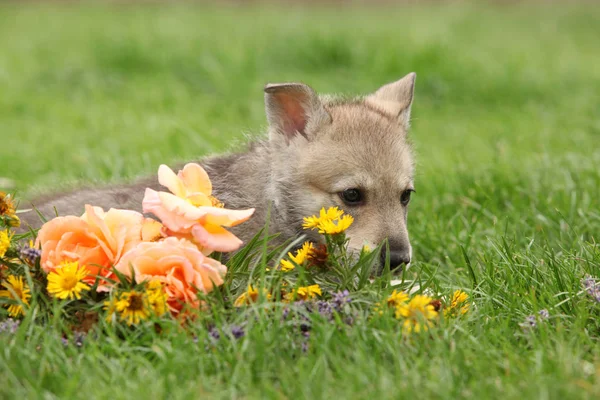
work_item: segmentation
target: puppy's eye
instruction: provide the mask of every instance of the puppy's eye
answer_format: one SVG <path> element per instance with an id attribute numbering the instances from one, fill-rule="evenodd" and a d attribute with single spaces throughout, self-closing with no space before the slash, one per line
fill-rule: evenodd
<path id="1" fill-rule="evenodd" d="M 360 189 L 353 188 L 351 189 L 347 189 L 339 193 L 339 195 L 342 200 L 342 201 L 348 205 L 358 205 L 362 203 L 363 199 L 363 195 Z"/>
<path id="2" fill-rule="evenodd" d="M 410 202 L 411 197 L 411 193 L 415 191 L 411 189 L 408 189 L 404 191 L 401 196 L 401 204 L 405 206 Z"/>

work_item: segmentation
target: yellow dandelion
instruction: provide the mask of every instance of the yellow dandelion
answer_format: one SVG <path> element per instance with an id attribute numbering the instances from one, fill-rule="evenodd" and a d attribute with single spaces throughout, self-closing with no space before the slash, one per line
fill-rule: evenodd
<path id="1" fill-rule="evenodd" d="M 323 207 L 320 211 L 320 219 L 324 220 L 328 219 L 330 220 L 334 220 L 339 218 L 343 215 L 344 211 L 343 210 L 339 210 L 338 207 L 331 207 L 326 210 Z"/>
<path id="2" fill-rule="evenodd" d="M 73 262 L 65 262 L 58 268 L 48 274 L 47 278 L 48 282 L 47 289 L 48 293 L 52 296 L 63 300 L 68 299 L 81 298 L 81 292 L 90 290 L 90 286 L 81 281 L 88 275 L 89 271 L 84 267 L 80 267 L 78 261 Z"/>
<path id="3" fill-rule="evenodd" d="M 320 222 L 319 218 L 315 216 L 310 216 L 312 217 L 304 217 L 303 220 L 303 229 L 312 229 L 316 228 L 319 224 Z"/>
<path id="4" fill-rule="evenodd" d="M 163 284 L 157 280 L 151 280 L 146 286 L 146 291 L 148 299 L 149 304 L 151 309 L 155 315 L 160 316 L 166 313 L 168 309 L 167 304 L 168 294 L 165 292 Z"/>
<path id="5" fill-rule="evenodd" d="M 4 217 L 9 226 L 16 227 L 20 226 L 20 219 L 16 215 L 16 207 L 10 195 L 0 191 L 0 217 Z"/>
<path id="6" fill-rule="evenodd" d="M 307 300 L 315 298 L 317 295 L 320 296 L 322 295 L 322 290 L 318 284 L 314 284 L 309 286 L 297 288 L 295 291 L 286 295 L 286 300 Z"/>
<path id="7" fill-rule="evenodd" d="M 461 290 L 457 290 L 453 293 L 449 307 L 444 308 L 444 316 L 448 317 L 449 316 L 465 315 L 470 309 L 470 305 L 467 301 L 469 297 L 466 293 Z"/>
<path id="8" fill-rule="evenodd" d="M 422 295 L 416 295 L 407 303 L 400 304 L 396 307 L 395 316 L 398 319 L 404 319 L 403 326 L 403 330 L 407 333 L 413 332 L 427 331 L 432 325 L 431 320 L 437 317 L 438 313 L 432 304 L 430 304 L 432 300 L 430 297 Z"/>
<path id="9" fill-rule="evenodd" d="M 309 217 L 303 217 L 303 229 L 311 229 L 318 228 L 319 224 L 325 221 L 330 221 L 338 219 L 344 214 L 343 210 L 339 210 L 338 207 L 331 207 L 326 210 L 324 207 L 320 210 L 319 216 L 314 215 Z"/>
<path id="10" fill-rule="evenodd" d="M 118 314 L 120 319 L 125 321 L 129 325 L 139 324 L 140 322 L 149 318 L 151 314 L 151 310 L 147 293 L 140 292 L 135 290 L 129 291 L 118 294 L 116 298 L 109 302 L 105 302 L 105 307 L 108 311 L 108 315 L 107 319 L 110 321 L 114 313 Z"/>
<path id="11" fill-rule="evenodd" d="M 319 233 L 324 234 L 328 234 L 333 235 L 341 233 L 348 229 L 348 228 L 353 222 L 353 217 L 350 215 L 346 215 L 334 220 L 324 220 L 319 223 L 318 227 Z"/>
<path id="12" fill-rule="evenodd" d="M 302 248 L 297 251 L 295 255 L 290 252 L 289 251 L 288 256 L 294 263 L 288 260 L 281 260 L 281 270 L 287 272 L 293 270 L 295 267 L 295 265 L 302 265 L 307 259 L 309 254 L 314 248 L 313 244 L 307 241 L 303 244 Z"/>
<path id="13" fill-rule="evenodd" d="M 404 293 L 406 292 L 394 290 L 387 300 L 387 305 L 391 307 L 396 307 L 402 304 L 406 303 L 409 298 L 408 294 Z"/>
<path id="14" fill-rule="evenodd" d="M 10 217 L 14 216 L 16 209 L 16 207 L 13 202 L 11 196 L 7 194 L 4 192 L 0 191 L 0 216 L 5 216 Z"/>
<path id="15" fill-rule="evenodd" d="M 259 290 L 251 285 L 248 285 L 247 291 L 243 293 L 235 300 L 234 305 L 235 307 L 239 307 L 253 303 L 257 302 L 260 294 Z M 271 299 L 271 294 L 267 290 L 263 288 L 262 292 L 264 296 L 267 300 Z"/>
<path id="16" fill-rule="evenodd" d="M 0 258 L 4 257 L 7 251 L 10 247 L 12 236 L 8 230 L 4 231 L 0 231 Z"/>
<path id="17" fill-rule="evenodd" d="M 2 285 L 6 290 L 0 290 L 0 297 L 4 297 L 10 299 L 21 302 L 28 305 L 31 297 L 29 286 L 24 282 L 22 276 L 9 275 L 6 281 L 2 281 Z M 12 317 L 17 317 L 25 313 L 21 304 L 8 303 L 3 305 L 8 308 L 9 315 Z"/>

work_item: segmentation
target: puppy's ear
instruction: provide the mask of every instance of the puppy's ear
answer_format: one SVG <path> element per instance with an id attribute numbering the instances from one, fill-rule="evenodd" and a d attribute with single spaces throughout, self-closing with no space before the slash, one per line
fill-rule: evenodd
<path id="1" fill-rule="evenodd" d="M 283 135 L 287 144 L 298 134 L 302 135 L 309 139 L 311 134 L 317 130 L 320 126 L 331 122 L 331 117 L 325 109 L 313 89 L 306 85 L 298 83 L 285 83 L 281 84 L 269 84 L 264 88 L 265 96 L 265 104 L 267 119 L 270 126 L 270 131 L 271 139 L 276 139 L 275 135 Z"/>
<path id="2" fill-rule="evenodd" d="M 378 106 L 382 108 L 387 112 L 397 117 L 399 121 L 405 128 L 409 128 L 410 120 L 411 108 L 413 100 L 415 82 L 416 78 L 416 73 L 412 72 L 395 82 L 390 83 L 383 86 L 374 93 L 367 97 L 367 100 L 374 102 Z"/>

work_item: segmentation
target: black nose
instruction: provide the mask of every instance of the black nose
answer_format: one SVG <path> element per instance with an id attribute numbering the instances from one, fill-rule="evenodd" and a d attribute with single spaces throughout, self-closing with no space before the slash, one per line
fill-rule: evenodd
<path id="1" fill-rule="evenodd" d="M 389 250 L 390 267 L 390 271 L 394 271 L 400 268 L 404 265 L 409 264 L 411 260 L 410 256 L 410 252 L 407 250 Z M 384 266 L 386 261 L 386 256 L 387 252 L 385 248 L 381 251 L 381 265 Z"/>

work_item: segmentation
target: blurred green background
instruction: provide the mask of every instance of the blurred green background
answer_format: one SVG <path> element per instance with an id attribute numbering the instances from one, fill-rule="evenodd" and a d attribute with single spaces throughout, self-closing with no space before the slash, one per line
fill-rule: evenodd
<path id="1" fill-rule="evenodd" d="M 24 3 L 0 7 L 0 160 L 0 176 L 12 180 L 16 189 L 27 192 L 33 185 L 51 189 L 63 181 L 115 180 L 154 172 L 158 163 L 191 158 L 229 148 L 245 131 L 260 132 L 265 123 L 261 89 L 266 82 L 304 81 L 320 92 L 366 93 L 413 70 L 418 74 L 414 112 L 413 138 L 419 153 L 419 180 L 441 179 L 443 183 L 460 173 L 481 173 L 500 164 L 507 170 L 557 166 L 575 157 L 598 160 L 594 149 L 600 127 L 598 119 L 600 84 L 600 8 L 588 5 L 528 5 L 522 6 L 451 4 L 351 6 L 335 5 L 316 7 L 269 5 L 112 4 Z"/>
<path id="2" fill-rule="evenodd" d="M 49 388 L 54 393 L 79 393 L 80 380 L 96 388 L 90 392 L 100 399 L 110 385 L 122 393 L 162 391 L 185 399 L 205 386 L 229 399 L 249 391 L 249 398 L 270 398 L 397 397 L 398 392 L 433 398 L 597 398 L 600 388 L 597 305 L 582 292 L 580 280 L 586 274 L 600 276 L 598 238 L 600 230 L 600 9 L 595 2 L 468 3 L 456 2 L 331 4 L 179 3 L 134 3 L 13 2 L 0 5 L 0 188 L 26 196 L 92 182 L 116 182 L 156 173 L 157 166 L 242 147 L 247 135 L 261 134 L 265 126 L 262 88 L 266 82 L 303 81 L 322 93 L 365 94 L 412 71 L 418 73 L 411 136 L 416 148 L 418 169 L 409 220 L 415 262 L 408 275 L 445 289 L 472 288 L 473 318 L 449 332 L 443 340 L 416 347 L 396 339 L 394 325 L 386 334 L 358 323 L 350 337 L 329 336 L 313 356 L 296 360 L 286 352 L 269 353 L 286 345 L 265 333 L 269 348 L 249 341 L 214 359 L 214 370 L 197 353 L 192 364 L 188 348 L 169 337 L 161 339 L 169 352 L 150 363 L 151 356 L 133 347 L 124 352 L 122 341 L 107 342 L 107 347 L 68 358 L 58 349 L 59 364 L 34 350 L 16 345 L 7 349 L 5 382 L 23 381 L 35 388 Z M 524 337 L 518 324 L 544 307 L 550 311 L 552 321 L 539 334 Z"/>

